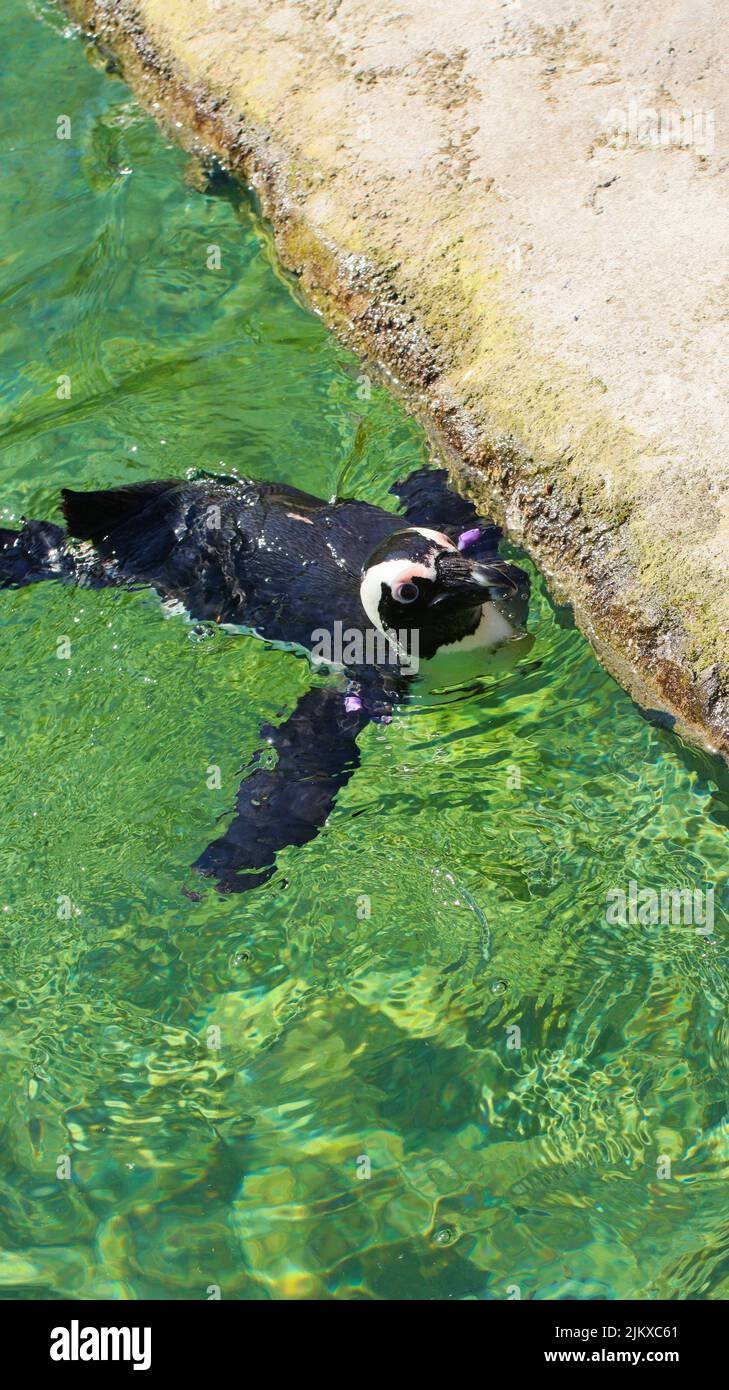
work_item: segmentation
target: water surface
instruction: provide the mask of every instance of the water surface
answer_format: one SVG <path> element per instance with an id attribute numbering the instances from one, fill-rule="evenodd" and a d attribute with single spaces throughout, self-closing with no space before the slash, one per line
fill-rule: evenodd
<path id="1" fill-rule="evenodd" d="M 213 1285 L 227 1298 L 716 1298 L 729 1295 L 726 1183 L 729 1170 L 726 875 L 729 796 L 714 763 L 647 722 L 599 666 L 565 614 L 553 611 L 535 574 L 531 650 L 515 669 L 492 672 L 447 696 L 428 692 L 389 727 L 364 731 L 362 770 L 343 791 L 325 832 L 307 847 L 285 851 L 271 883 L 243 897 L 221 898 L 188 871 L 233 803 L 241 768 L 256 750 L 259 722 L 291 707 L 310 679 L 304 661 L 228 633 L 203 634 L 144 593 L 90 593 L 48 584 L 0 596 L 2 861 L 0 949 L 0 1286 L 7 1298 L 206 1298 Z M 4 518 L 57 517 L 58 488 L 107 486 L 201 468 L 283 480 L 326 496 L 340 490 L 382 504 L 393 481 L 430 457 L 421 429 L 304 308 L 274 265 L 266 237 L 247 201 L 208 189 L 117 80 L 101 71 L 52 7 L 6 0 L 0 232 L 0 505 Z M 716 888 L 715 928 L 606 923 L 606 893 L 633 880 L 643 888 Z M 71 139 L 57 139 L 58 116 L 70 117 Z M 220 248 L 220 270 L 207 269 L 210 246 Z M 182 895 L 183 885 L 205 890 L 199 904 Z"/>

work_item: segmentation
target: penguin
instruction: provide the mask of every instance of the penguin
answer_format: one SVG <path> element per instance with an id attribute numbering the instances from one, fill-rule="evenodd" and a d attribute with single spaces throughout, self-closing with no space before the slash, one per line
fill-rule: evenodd
<path id="1" fill-rule="evenodd" d="M 277 852 L 313 839 L 327 819 L 339 791 L 359 765 L 358 736 L 369 721 L 389 722 L 394 706 L 406 702 L 421 663 L 445 654 L 496 647 L 524 631 L 529 597 L 528 575 L 499 554 L 500 528 L 449 488 L 446 470 L 420 469 L 391 489 L 403 510 L 398 514 L 354 498 L 326 501 L 284 484 L 212 477 L 144 482 L 98 491 L 61 490 L 66 528 L 45 521 L 25 521 L 20 531 L 0 529 L 0 587 L 19 587 L 51 578 L 88 587 L 150 587 L 199 622 L 212 622 L 306 654 L 313 668 L 336 679 L 312 685 L 283 723 L 261 727 L 262 741 L 273 753 L 252 768 L 238 790 L 234 816 L 223 835 L 211 843 L 192 867 L 215 881 L 219 891 L 245 891 L 265 884 L 275 872 Z"/>

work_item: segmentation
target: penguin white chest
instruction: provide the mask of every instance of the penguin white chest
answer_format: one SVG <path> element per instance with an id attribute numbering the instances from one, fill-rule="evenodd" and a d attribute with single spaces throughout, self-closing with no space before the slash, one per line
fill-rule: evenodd
<path id="1" fill-rule="evenodd" d="M 494 647 L 515 636 L 515 628 L 493 603 L 485 603 L 482 608 L 480 620 L 476 629 L 464 637 L 443 645 L 439 649 L 439 654 L 458 654 L 475 650 Z"/>

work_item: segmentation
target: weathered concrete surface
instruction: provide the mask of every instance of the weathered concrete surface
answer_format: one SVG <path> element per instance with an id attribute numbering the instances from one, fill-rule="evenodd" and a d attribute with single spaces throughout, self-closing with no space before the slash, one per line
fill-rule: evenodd
<path id="1" fill-rule="evenodd" d="M 402 0 L 395 6 L 372 0 L 72 0 L 100 39 L 121 56 L 125 74 L 162 117 L 177 119 L 179 137 L 213 148 L 257 187 L 284 262 L 301 274 L 305 290 L 336 327 L 394 371 L 422 413 L 477 474 L 508 525 L 574 603 L 578 620 L 607 664 L 640 700 L 676 713 L 690 731 L 729 753 L 729 394 L 727 386 L 729 291 L 729 94 L 726 77 L 727 0 L 672 5 L 594 0 Z"/>

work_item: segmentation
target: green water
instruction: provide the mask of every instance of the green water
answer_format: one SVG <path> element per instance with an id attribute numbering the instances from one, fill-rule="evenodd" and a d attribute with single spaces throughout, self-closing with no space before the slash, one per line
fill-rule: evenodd
<path id="1" fill-rule="evenodd" d="M 2 595 L 2 885 L 0 900 L 0 1285 L 6 1298 L 207 1298 L 213 1285 L 227 1298 L 521 1298 L 716 1298 L 729 1296 L 726 869 L 729 796 L 716 766 L 645 720 L 601 669 L 564 614 L 555 616 L 535 575 L 531 650 L 521 663 L 444 697 L 425 693 L 414 708 L 361 736 L 362 762 L 318 840 L 280 855 L 281 873 L 259 891 L 222 899 L 188 871 L 230 807 L 261 720 L 292 704 L 309 680 L 304 661 L 222 631 L 206 638 L 147 593 L 90 593 L 48 584 Z M 120 82 L 95 67 L 52 9 L 6 0 L 2 153 L 0 503 L 5 517 L 56 516 L 59 486 L 91 487 L 217 468 L 385 502 L 390 483 L 429 457 L 421 430 L 383 388 L 363 389 L 360 366 L 297 301 L 273 263 L 266 237 L 247 202 L 194 190 L 185 155 L 167 143 Z M 633 879 L 643 888 L 716 888 L 714 934 L 705 938 L 691 925 L 608 924 L 605 894 Z M 71 116 L 71 139 L 56 139 L 57 116 Z M 221 789 L 207 789 L 209 765 L 221 767 Z M 220 247 L 221 269 L 207 270 L 208 246 Z M 205 888 L 201 903 L 186 899 L 182 885 Z"/>

